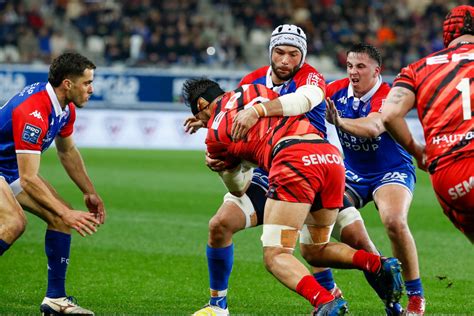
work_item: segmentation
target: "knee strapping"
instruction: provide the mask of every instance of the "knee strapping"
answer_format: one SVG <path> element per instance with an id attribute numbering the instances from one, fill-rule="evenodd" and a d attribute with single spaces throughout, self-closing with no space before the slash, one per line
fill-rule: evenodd
<path id="1" fill-rule="evenodd" d="M 261 238 L 262 243 L 264 247 L 272 247 L 285 248 L 289 249 L 294 250 L 299 234 L 299 230 L 296 228 L 284 225 L 270 224 L 263 224 L 263 232 Z"/>
<path id="2" fill-rule="evenodd" d="M 332 230 L 334 225 L 322 226 L 313 225 L 309 225 L 305 224 L 302 229 L 300 239 L 300 244 L 317 245 L 322 245 L 327 244 L 330 240 Z"/>
<path id="3" fill-rule="evenodd" d="M 358 220 L 362 222 L 364 222 L 359 211 L 354 207 L 351 206 L 340 211 L 338 214 L 332 235 L 335 239 L 340 240 L 342 231 L 345 227 L 353 223 Z"/>
<path id="4" fill-rule="evenodd" d="M 257 215 L 250 199 L 245 193 L 242 197 L 238 197 L 230 193 L 226 193 L 224 197 L 224 202 L 228 202 L 226 201 L 232 202 L 238 206 L 242 211 L 244 214 L 246 222 L 246 224 L 245 228 L 252 227 L 256 225 L 257 221 Z"/>

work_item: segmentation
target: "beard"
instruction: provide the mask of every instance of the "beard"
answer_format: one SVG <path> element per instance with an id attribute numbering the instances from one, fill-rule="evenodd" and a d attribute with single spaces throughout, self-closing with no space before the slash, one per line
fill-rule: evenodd
<path id="1" fill-rule="evenodd" d="M 273 72 L 277 77 L 279 79 L 283 81 L 286 81 L 294 77 L 298 70 L 299 70 L 299 66 L 295 66 L 287 75 L 282 75 L 279 71 L 274 62 L 271 62 L 271 67 Z"/>

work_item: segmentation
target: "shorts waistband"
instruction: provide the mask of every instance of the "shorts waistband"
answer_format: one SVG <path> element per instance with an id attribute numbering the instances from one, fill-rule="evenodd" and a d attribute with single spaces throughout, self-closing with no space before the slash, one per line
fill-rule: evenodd
<path id="1" fill-rule="evenodd" d="M 330 143 L 326 140 L 322 139 L 287 139 L 280 142 L 273 148 L 272 153 L 272 159 L 283 149 L 290 146 L 295 144 L 306 143 Z"/>

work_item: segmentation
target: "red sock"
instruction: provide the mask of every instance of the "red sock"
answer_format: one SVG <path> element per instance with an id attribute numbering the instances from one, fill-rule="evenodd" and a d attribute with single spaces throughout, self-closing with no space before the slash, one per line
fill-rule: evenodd
<path id="1" fill-rule="evenodd" d="M 368 252 L 364 250 L 359 250 L 355 252 L 355 253 L 352 260 L 354 265 L 358 268 L 362 270 L 374 273 L 377 273 L 380 269 L 381 265 L 380 256 Z"/>
<path id="2" fill-rule="evenodd" d="M 315 278 L 311 275 L 306 275 L 298 283 L 296 288 L 296 292 L 308 300 L 314 307 L 318 307 L 320 305 L 334 300 L 334 296 L 317 282 Z"/>

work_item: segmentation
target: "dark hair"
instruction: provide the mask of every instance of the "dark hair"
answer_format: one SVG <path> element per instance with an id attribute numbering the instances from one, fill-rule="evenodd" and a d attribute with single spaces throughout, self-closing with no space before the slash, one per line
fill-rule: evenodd
<path id="1" fill-rule="evenodd" d="M 359 43 L 354 45 L 347 51 L 346 57 L 349 53 L 363 53 L 367 54 L 370 58 L 377 62 L 379 66 L 382 66 L 382 58 L 380 53 L 377 48 L 372 45 L 363 43 Z"/>
<path id="2" fill-rule="evenodd" d="M 83 56 L 77 53 L 73 52 L 68 52 L 62 54 L 54 59 L 49 69 L 48 80 L 53 87 L 57 87 L 61 84 L 64 79 L 69 78 L 81 77 L 86 69 L 94 69 L 97 67 L 90 60 Z"/>
<path id="3" fill-rule="evenodd" d="M 205 98 L 208 102 L 212 102 L 215 98 L 224 93 L 217 82 L 211 80 L 206 78 L 193 78 L 185 81 L 182 90 L 182 94 L 185 104 L 190 107 L 194 115 L 198 114 L 197 103 L 199 97 Z"/>

